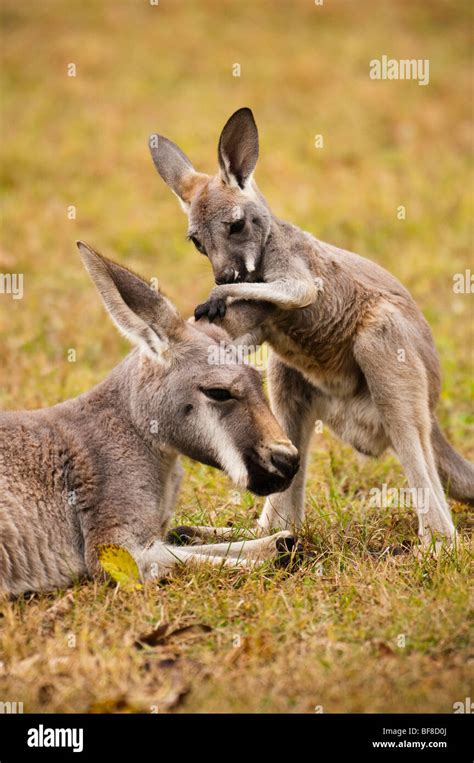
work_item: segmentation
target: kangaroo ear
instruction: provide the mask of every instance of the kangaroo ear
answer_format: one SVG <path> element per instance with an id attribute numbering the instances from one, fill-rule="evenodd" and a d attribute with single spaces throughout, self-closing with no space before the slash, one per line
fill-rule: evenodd
<path id="1" fill-rule="evenodd" d="M 121 333 L 130 341 L 155 360 L 165 361 L 163 355 L 180 336 L 180 330 L 184 324 L 177 311 L 169 300 L 140 277 L 123 267 L 102 256 L 83 242 L 78 240 L 77 244 L 84 265 L 101 296 L 107 310 Z"/>
<path id="2" fill-rule="evenodd" d="M 222 178 L 230 185 L 238 185 L 242 190 L 248 184 L 257 162 L 259 151 L 258 131 L 252 112 L 249 108 L 241 108 L 232 115 L 224 127 L 219 140 L 218 151 L 218 157 Z"/>
<path id="3" fill-rule="evenodd" d="M 195 171 L 190 161 L 177 145 L 166 138 L 157 134 L 152 134 L 149 139 L 149 147 L 156 168 L 161 177 L 177 196 L 183 208 L 187 213 L 192 199 L 195 194 L 207 179 L 207 175 Z"/>

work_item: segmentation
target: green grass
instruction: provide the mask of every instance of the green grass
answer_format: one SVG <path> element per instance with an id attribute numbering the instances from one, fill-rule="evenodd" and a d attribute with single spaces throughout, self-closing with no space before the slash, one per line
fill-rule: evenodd
<path id="1" fill-rule="evenodd" d="M 156 276 L 183 313 L 189 315 L 213 285 L 209 264 L 185 242 L 185 220 L 174 198 L 153 170 L 146 137 L 156 130 L 176 140 L 204 172 L 215 169 L 218 132 L 232 111 L 245 104 L 253 108 L 261 131 L 261 153 L 256 179 L 276 213 L 334 244 L 354 250 L 386 266 L 412 291 L 432 326 L 445 377 L 438 415 L 453 444 L 466 456 L 474 456 L 471 408 L 472 349 L 472 298 L 452 293 L 453 275 L 470 267 L 472 175 L 467 159 L 471 142 L 469 30 L 470 2 L 326 2 L 322 8 L 301 0 L 292 3 L 236 0 L 162 1 L 156 8 L 141 0 L 14 2 L 2 2 L 1 167 L 2 198 L 0 272 L 24 272 L 26 297 L 18 302 L 0 294 L 0 407 L 9 409 L 49 405 L 88 389 L 103 378 L 128 348 L 115 332 L 80 264 L 73 240 L 81 238 L 148 277 Z M 463 542 L 457 556 L 421 559 L 383 554 L 385 547 L 415 536 L 415 520 L 409 511 L 368 509 L 368 490 L 383 483 L 401 487 L 405 479 L 394 457 L 365 462 L 326 433 L 314 437 L 307 498 L 308 518 L 303 536 L 316 550 L 318 563 L 290 575 L 269 566 L 249 574 L 214 570 L 182 571 L 166 584 L 131 593 L 92 582 L 54 595 L 3 603 L 0 621 L 0 701 L 23 701 L 25 711 L 216 711 L 289 712 L 452 711 L 452 704 L 472 695 L 472 665 L 469 661 L 469 510 L 451 503 Z M 262 503 L 247 493 L 232 501 L 233 488 L 221 474 L 186 461 L 186 477 L 177 512 L 176 522 L 253 525 Z M 370 81 L 368 61 L 382 56 L 430 58 L 430 84 Z M 196 623 L 209 624 L 210 632 L 190 631 L 154 649 L 137 649 L 133 642 L 153 627 L 166 621 L 174 627 Z M 324 135 L 324 149 L 314 149 L 314 135 Z M 77 65 L 77 78 L 65 76 L 70 62 Z M 66 361 L 69 348 L 77 350 L 77 363 Z M 397 220 L 398 206 L 406 206 L 407 220 Z M 70 204 L 77 206 L 76 221 L 66 216 Z M 231 76 L 235 62 L 241 63 L 241 78 Z"/>

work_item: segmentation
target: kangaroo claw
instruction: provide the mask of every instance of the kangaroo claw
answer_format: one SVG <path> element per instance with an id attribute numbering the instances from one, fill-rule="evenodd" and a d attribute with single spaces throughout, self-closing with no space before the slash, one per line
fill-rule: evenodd
<path id="1" fill-rule="evenodd" d="M 165 538 L 165 542 L 172 545 L 187 545 L 191 544 L 197 535 L 195 528 L 187 526 L 178 526 L 169 530 Z"/>
<path id="2" fill-rule="evenodd" d="M 227 307 L 225 298 L 215 298 L 211 297 L 208 301 L 197 306 L 194 312 L 194 316 L 196 321 L 203 317 L 208 317 L 209 322 L 213 322 L 216 318 L 223 318 L 226 313 Z"/>
<path id="3" fill-rule="evenodd" d="M 281 537 L 276 540 L 276 547 L 278 554 L 278 556 L 275 563 L 277 567 L 288 568 L 292 568 L 302 561 L 303 557 L 303 547 L 296 537 L 291 535 L 287 537 Z"/>

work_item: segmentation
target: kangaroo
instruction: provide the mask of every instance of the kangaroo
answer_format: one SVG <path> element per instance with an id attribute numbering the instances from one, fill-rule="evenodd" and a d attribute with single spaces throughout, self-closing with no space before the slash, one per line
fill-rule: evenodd
<path id="1" fill-rule="evenodd" d="M 262 531 L 300 526 L 304 516 L 304 489 L 308 448 L 316 419 L 325 423 L 335 434 L 366 456 L 379 456 L 391 445 L 404 469 L 418 518 L 418 532 L 424 543 L 431 543 L 434 534 L 452 541 L 456 532 L 441 483 L 457 501 L 474 501 L 474 468 L 447 443 L 438 425 L 434 410 L 440 394 L 440 367 L 429 326 L 410 294 L 393 276 L 372 261 L 318 240 L 295 226 L 275 218 L 252 177 L 259 154 L 258 132 L 251 110 L 244 107 L 233 114 L 224 127 L 218 143 L 219 172 L 213 177 L 196 171 L 184 153 L 168 139 L 154 133 L 150 138 L 151 156 L 160 175 L 177 196 L 189 219 L 188 236 L 198 251 L 210 258 L 216 285 L 205 304 L 197 306 L 194 317 L 223 325 L 238 343 L 256 344 L 267 340 L 272 350 L 268 370 L 271 404 L 276 417 L 300 453 L 300 469 L 288 490 L 268 497 L 258 522 Z"/>
<path id="2" fill-rule="evenodd" d="M 209 363 L 209 349 L 228 338 L 218 326 L 211 330 L 185 322 L 169 300 L 136 275 L 78 241 L 82 259 L 114 323 L 136 348 L 96 387 L 76 398 L 45 409 L 0 413 L 0 591 L 14 595 L 63 587 L 78 578 L 102 576 L 97 550 L 102 544 L 116 544 L 128 550 L 136 561 L 143 579 L 162 577 L 180 563 L 194 562 L 249 567 L 268 558 L 287 557 L 296 544 L 287 531 L 264 539 L 191 546 L 184 550 L 164 539 L 177 495 L 183 470 L 179 462 L 180 453 L 224 471 L 235 484 L 262 496 L 288 488 L 298 468 L 298 453 L 272 415 L 263 392 L 260 373 L 249 365 Z M 232 528 L 206 528 L 212 539 L 231 536 Z M 177 539 L 193 538 L 180 531 Z"/>

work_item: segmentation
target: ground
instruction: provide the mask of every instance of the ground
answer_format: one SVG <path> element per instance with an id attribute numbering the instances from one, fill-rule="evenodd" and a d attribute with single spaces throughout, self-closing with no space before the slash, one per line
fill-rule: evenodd
<path id="1" fill-rule="evenodd" d="M 327 241 L 367 256 L 392 271 L 413 293 L 432 327 L 444 374 L 438 416 L 453 445 L 467 457 L 474 455 L 471 409 L 472 295 L 453 292 L 453 277 L 469 268 L 472 175 L 466 158 L 471 144 L 469 30 L 472 21 L 471 2 L 343 2 L 218 0 L 102 1 L 2 1 L 1 112 L 2 214 L 0 272 L 24 273 L 24 298 L 0 294 L 0 408 L 43 407 L 80 393 L 100 381 L 128 349 L 111 325 L 80 261 L 73 241 L 78 237 L 150 278 L 154 276 L 187 316 L 213 286 L 209 263 L 185 241 L 185 217 L 154 169 L 147 148 L 147 135 L 158 130 L 178 142 L 204 172 L 215 169 L 217 136 L 229 115 L 241 105 L 253 108 L 261 133 L 261 156 L 255 177 L 276 213 Z M 169 581 L 133 591 L 91 582 L 53 594 L 2 602 L 0 618 L 0 701 L 24 702 L 24 711 L 267 712 L 448 712 L 472 694 L 472 660 L 469 656 L 469 508 L 450 501 L 462 543 L 456 555 L 417 560 L 412 554 L 390 555 L 386 548 L 415 537 L 416 523 L 411 509 L 370 507 L 370 488 L 404 486 L 404 476 L 394 457 L 362 461 L 325 431 L 314 435 L 303 537 L 316 550 L 316 560 L 292 574 L 267 566 L 250 574 L 220 570 L 182 571 Z M 176 522 L 253 526 L 262 501 L 236 492 L 226 478 L 209 468 L 186 461 L 186 476 L 176 515 Z M 369 61 L 382 57 L 430 59 L 430 84 L 369 79 Z M 156 627 L 167 625 L 151 646 L 140 640 Z"/>

